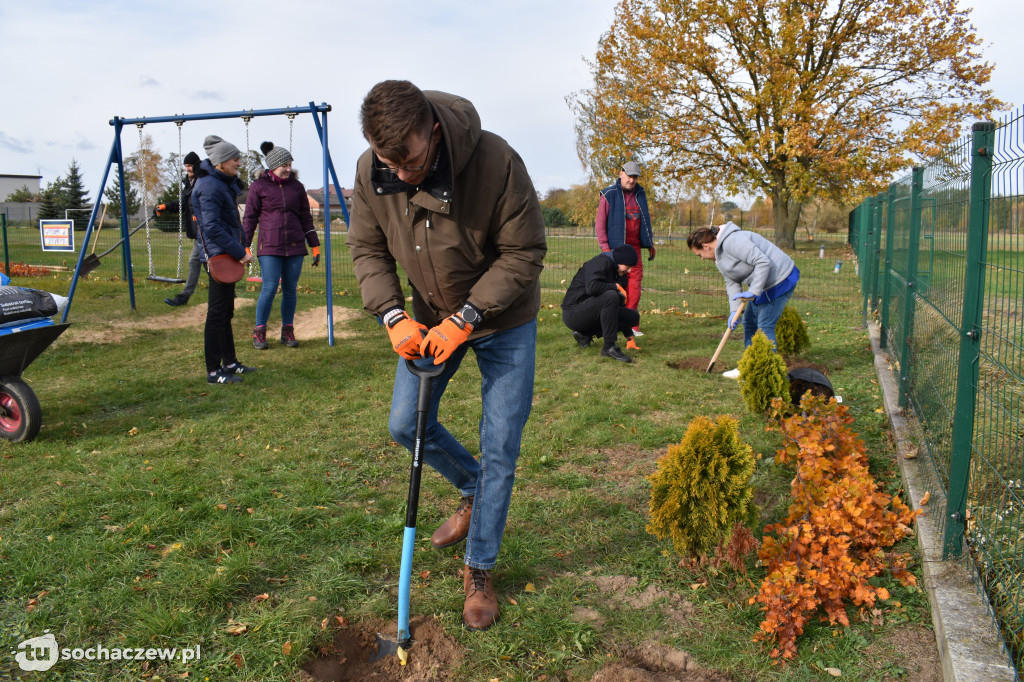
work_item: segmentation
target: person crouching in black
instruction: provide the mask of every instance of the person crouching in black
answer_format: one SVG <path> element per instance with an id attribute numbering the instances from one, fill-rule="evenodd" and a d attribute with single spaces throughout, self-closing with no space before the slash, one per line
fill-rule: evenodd
<path id="1" fill-rule="evenodd" d="M 594 336 L 604 338 L 602 356 L 628 363 L 633 361 L 616 345 L 617 333 L 621 331 L 627 340 L 627 348 L 639 350 L 635 343 L 633 330 L 639 323 L 639 312 L 625 307 L 626 291 L 623 286 L 627 274 L 637 262 L 636 250 L 626 244 L 598 255 L 585 263 L 575 275 L 562 302 L 563 321 L 570 330 L 580 348 L 588 348 Z"/>

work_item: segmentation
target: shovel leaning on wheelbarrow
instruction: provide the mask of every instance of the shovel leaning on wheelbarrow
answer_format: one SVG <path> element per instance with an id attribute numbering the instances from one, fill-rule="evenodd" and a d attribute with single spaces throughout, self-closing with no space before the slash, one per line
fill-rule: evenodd
<path id="1" fill-rule="evenodd" d="M 444 371 L 445 364 L 420 368 L 412 360 L 406 360 L 407 369 L 419 379 L 416 408 L 417 412 L 410 478 L 399 580 L 399 592 L 397 638 L 393 641 L 377 633 L 377 652 L 371 656 L 371 661 L 379 660 L 389 655 L 397 655 L 402 665 L 406 665 L 408 649 L 412 641 L 409 625 L 410 595 L 412 564 L 416 531 L 416 525 L 422 464 L 422 451 L 432 387 L 432 380 Z"/>

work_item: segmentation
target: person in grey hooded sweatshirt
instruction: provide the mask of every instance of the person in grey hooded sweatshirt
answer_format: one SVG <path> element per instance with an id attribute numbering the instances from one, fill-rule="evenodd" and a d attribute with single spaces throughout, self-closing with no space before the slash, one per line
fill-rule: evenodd
<path id="1" fill-rule="evenodd" d="M 732 329 L 739 323 L 732 320 L 742 298 L 749 301 L 742 318 L 744 332 L 744 346 L 748 347 L 759 329 L 776 345 L 776 325 L 795 288 L 800 273 L 792 258 L 771 242 L 756 233 L 742 230 L 731 221 L 717 228 L 709 227 L 698 228 L 689 235 L 687 245 L 694 254 L 705 260 L 712 260 L 724 278 L 730 303 L 729 325 Z M 738 369 L 724 374 L 733 378 L 739 377 Z"/>

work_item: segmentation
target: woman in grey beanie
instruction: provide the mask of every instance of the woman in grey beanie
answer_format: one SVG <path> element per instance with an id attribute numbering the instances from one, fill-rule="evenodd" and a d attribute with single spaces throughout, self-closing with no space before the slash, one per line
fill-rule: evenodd
<path id="1" fill-rule="evenodd" d="M 242 191 L 238 176 L 242 164 L 238 148 L 217 136 L 206 136 L 203 146 L 209 158 L 201 162 L 192 195 L 193 209 L 197 222 L 203 263 L 217 255 L 226 254 L 244 264 L 252 259 L 243 245 L 243 231 L 237 208 L 237 197 Z M 241 383 L 243 374 L 255 372 L 255 368 L 246 366 L 239 362 L 236 356 L 231 324 L 234 310 L 235 284 L 218 282 L 211 276 L 209 280 L 209 301 L 204 334 L 204 351 L 209 383 Z"/>

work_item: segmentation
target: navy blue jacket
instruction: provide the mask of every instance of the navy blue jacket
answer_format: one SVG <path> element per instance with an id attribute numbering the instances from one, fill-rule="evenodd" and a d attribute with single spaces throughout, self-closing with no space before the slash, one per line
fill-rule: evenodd
<path id="1" fill-rule="evenodd" d="M 609 204 L 609 211 L 607 219 L 607 235 L 609 244 L 612 249 L 625 244 L 625 207 L 621 180 L 617 179 L 615 183 L 601 191 L 601 194 Z M 641 215 L 640 224 L 640 247 L 647 249 L 653 248 L 653 236 L 646 194 L 642 186 L 637 184 L 634 190 Z"/>
<path id="2" fill-rule="evenodd" d="M 201 259 L 205 261 L 214 256 L 225 253 L 240 261 L 245 255 L 243 227 L 239 218 L 236 198 L 243 190 L 237 178 L 229 176 L 216 169 L 207 158 L 201 162 L 191 197 L 193 212 L 199 224 L 201 252 Z"/>

